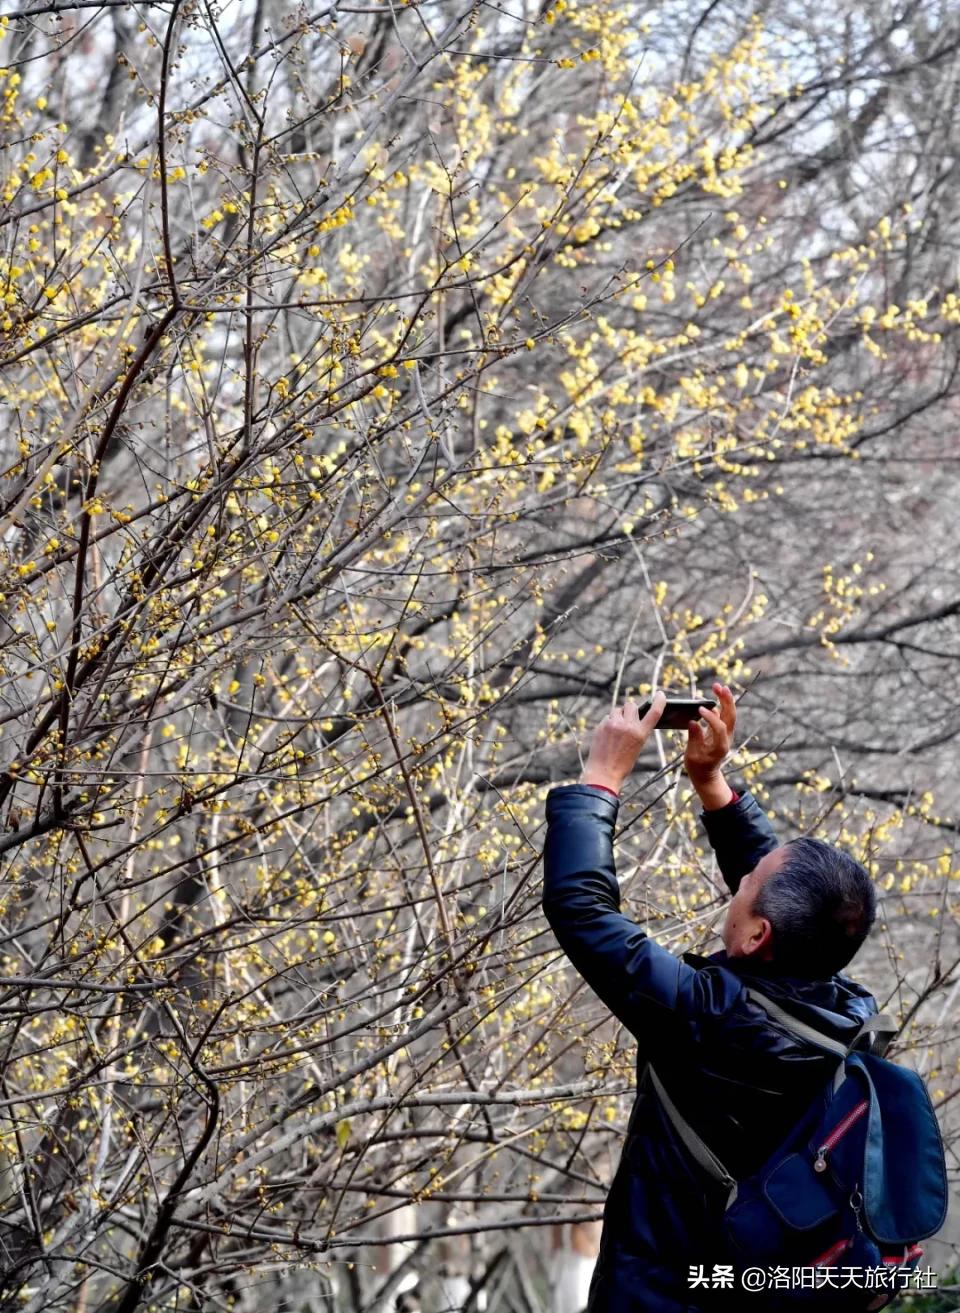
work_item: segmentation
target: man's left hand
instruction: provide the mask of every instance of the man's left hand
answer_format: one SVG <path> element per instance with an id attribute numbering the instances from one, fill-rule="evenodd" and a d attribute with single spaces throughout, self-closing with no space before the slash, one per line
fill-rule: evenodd
<path id="1" fill-rule="evenodd" d="M 652 699 L 650 709 L 642 719 L 636 704 L 630 699 L 607 715 L 594 732 L 587 762 L 580 779 L 580 783 L 603 786 L 619 793 L 623 782 L 632 770 L 640 753 L 660 718 L 666 701 L 666 695 L 659 690 Z"/>

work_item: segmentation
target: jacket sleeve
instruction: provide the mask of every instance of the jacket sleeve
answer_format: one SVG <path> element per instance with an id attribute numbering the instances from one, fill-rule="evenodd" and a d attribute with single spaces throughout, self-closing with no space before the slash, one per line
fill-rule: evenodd
<path id="1" fill-rule="evenodd" d="M 731 893 L 736 893 L 743 876 L 753 870 L 763 856 L 778 847 L 780 843 L 763 809 L 749 791 L 744 789 L 737 801 L 715 810 L 701 811 L 700 816 L 710 843 L 715 852 L 720 871 Z"/>
<path id="2" fill-rule="evenodd" d="M 622 913 L 613 855 L 613 833 L 620 802 L 613 796 L 589 785 L 567 785 L 551 789 L 546 801 L 547 832 L 544 853 L 543 910 L 557 940 L 570 962 L 603 1002 L 643 1044 L 650 1054 L 697 1038 L 697 1028 L 705 1012 L 719 1014 L 735 1002 L 730 987 L 712 973 L 699 972 L 650 938 L 639 925 Z"/>

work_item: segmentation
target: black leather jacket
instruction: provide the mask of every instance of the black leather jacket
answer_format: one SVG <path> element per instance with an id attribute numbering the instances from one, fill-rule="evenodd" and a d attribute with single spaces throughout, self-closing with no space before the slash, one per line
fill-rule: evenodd
<path id="1" fill-rule="evenodd" d="M 690 1156 L 663 1113 L 644 1073 L 649 1059 L 679 1110 L 736 1178 L 759 1168 L 836 1068 L 836 1059 L 778 1027 L 744 992 L 750 984 L 800 1020 L 849 1044 L 863 1021 L 878 1010 L 872 994 L 840 973 L 825 981 L 786 976 L 773 964 L 729 957 L 722 950 L 705 957 L 689 952 L 678 957 L 659 945 L 621 911 L 612 847 L 619 800 L 596 787 L 576 784 L 553 788 L 548 795 L 542 908 L 564 953 L 597 995 L 637 1038 L 638 1088 L 622 1156 L 606 1202 L 600 1253 L 591 1285 L 589 1313 L 682 1313 L 726 1306 L 723 1297 L 690 1289 L 689 1268 L 701 1264 L 710 1276 L 726 1194 Z M 736 803 L 700 815 L 727 886 L 735 894 L 740 881 L 779 842 L 757 800 L 745 789 Z M 737 1305 L 757 1309 L 757 1300 L 741 1297 Z"/>

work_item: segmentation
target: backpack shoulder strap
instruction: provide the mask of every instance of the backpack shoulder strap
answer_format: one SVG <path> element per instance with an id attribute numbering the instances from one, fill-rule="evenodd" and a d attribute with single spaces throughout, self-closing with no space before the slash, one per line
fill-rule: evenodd
<path id="1" fill-rule="evenodd" d="M 868 1051 L 882 1054 L 899 1028 L 890 1014 L 875 1014 L 867 1018 L 861 1025 L 852 1041 L 847 1045 L 826 1035 L 796 1018 L 762 993 L 751 988 L 746 988 L 747 998 L 759 1005 L 772 1017 L 793 1034 L 833 1053 L 843 1059 L 853 1050 L 864 1035 L 871 1035 Z"/>
<path id="2" fill-rule="evenodd" d="M 878 1013 L 868 1018 L 864 1021 L 851 1044 L 851 1050 L 855 1047 L 862 1035 L 872 1032 L 871 1041 L 866 1050 L 875 1055 L 882 1057 L 900 1028 L 890 1014 Z"/>
<path id="3" fill-rule="evenodd" d="M 647 1063 L 646 1070 L 664 1110 L 684 1144 L 693 1157 L 715 1181 L 726 1186 L 729 1191 L 726 1207 L 730 1206 L 735 1200 L 738 1187 L 736 1180 L 677 1109 L 667 1093 L 652 1065 Z"/>

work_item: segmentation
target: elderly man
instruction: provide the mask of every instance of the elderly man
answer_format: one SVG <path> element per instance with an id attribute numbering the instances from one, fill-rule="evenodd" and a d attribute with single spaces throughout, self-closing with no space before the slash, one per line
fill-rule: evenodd
<path id="1" fill-rule="evenodd" d="M 651 938 L 621 910 L 612 847 L 621 786 L 662 714 L 665 698 L 658 692 L 644 718 L 629 700 L 597 727 L 580 783 L 553 788 L 547 795 L 543 909 L 560 946 L 582 977 L 638 1041 L 638 1090 L 622 1155 L 606 1204 L 600 1252 L 590 1288 L 589 1313 L 690 1313 L 719 1304 L 715 1294 L 691 1287 L 691 1270 L 723 1260 L 716 1249 L 726 1193 L 689 1154 L 647 1076 L 650 1062 L 679 1112 L 737 1179 L 759 1168 L 835 1070 L 831 1055 L 782 1028 L 745 993 L 750 985 L 813 1029 L 849 1044 L 877 1005 L 871 993 L 840 973 L 864 942 L 877 913 L 873 884 L 865 868 L 828 843 L 805 837 L 780 846 L 765 813 L 748 791 L 734 792 L 721 773 L 736 725 L 736 704 L 729 687 L 716 683 L 717 710 L 700 707 L 703 722 L 690 721 L 685 751 L 685 769 L 702 805 L 701 819 L 732 897 L 722 929 L 723 948 L 705 958 L 689 951 L 678 958 Z M 732 1306 L 758 1307 L 741 1293 Z"/>

